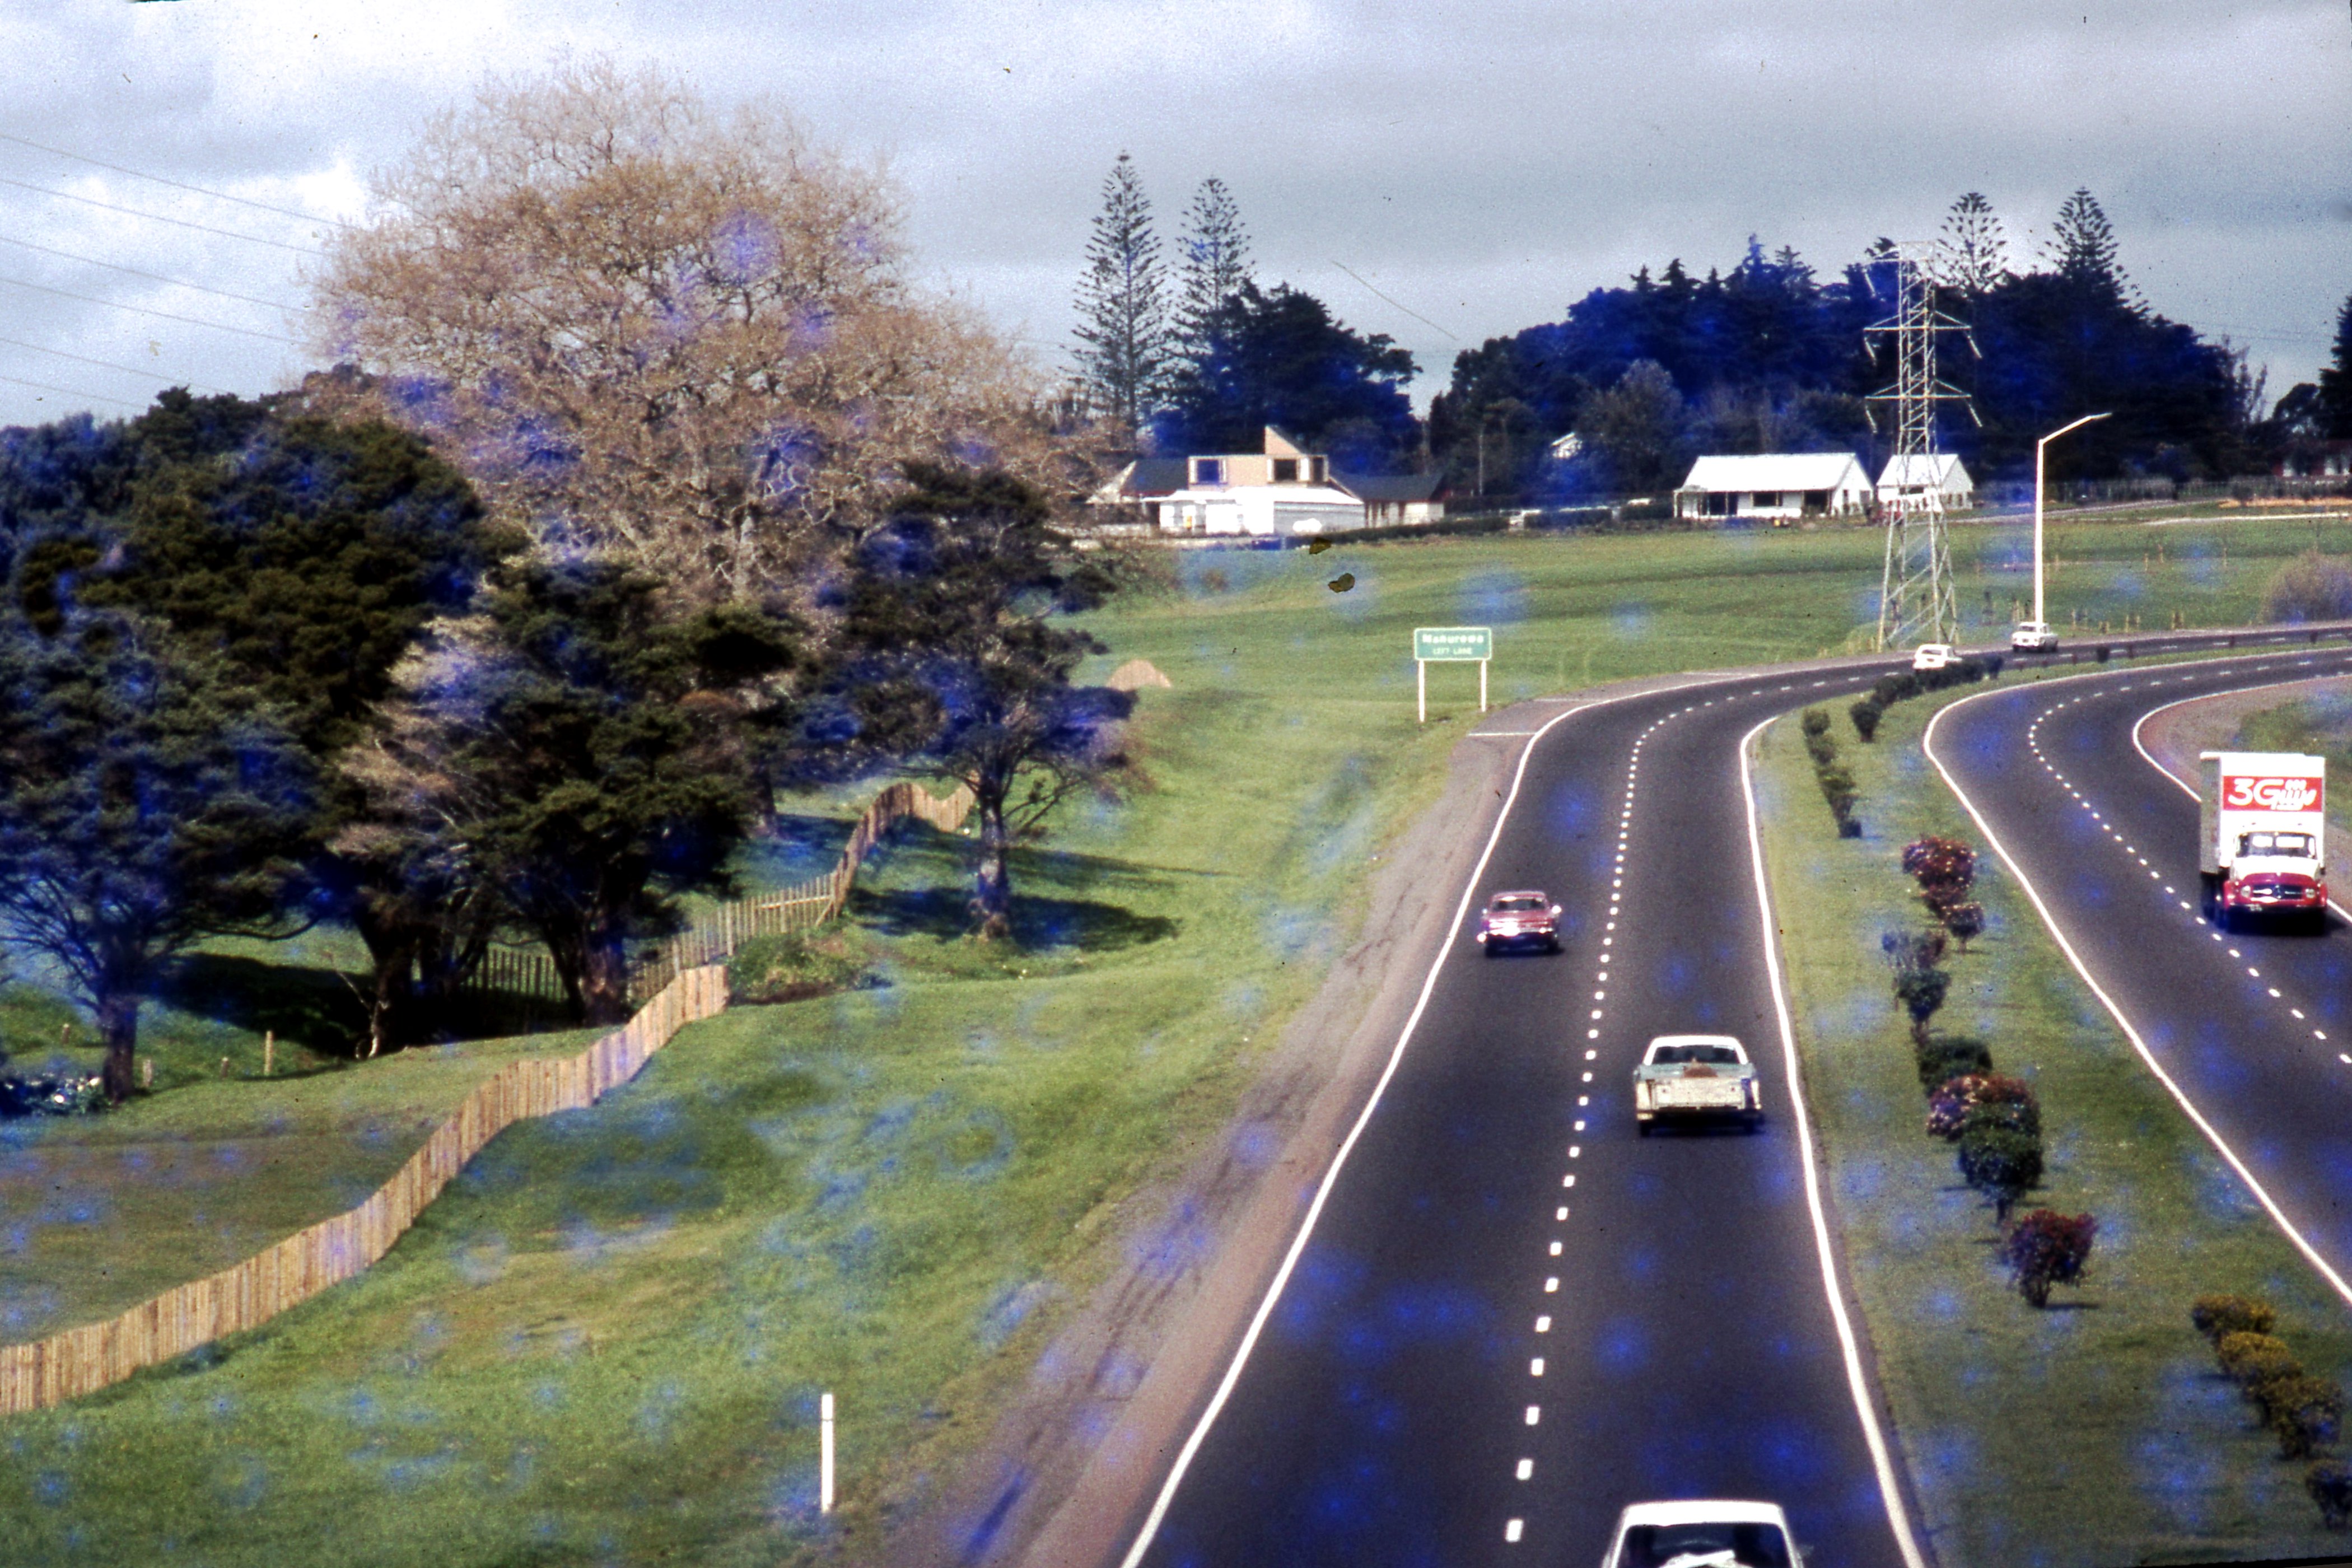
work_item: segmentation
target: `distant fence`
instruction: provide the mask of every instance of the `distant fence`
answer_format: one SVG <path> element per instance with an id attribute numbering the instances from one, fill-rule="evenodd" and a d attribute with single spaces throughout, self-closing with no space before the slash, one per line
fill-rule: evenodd
<path id="1" fill-rule="evenodd" d="M 514 1061 L 478 1086 L 392 1178 L 359 1207 L 320 1222 L 220 1273 L 168 1290 L 108 1321 L 71 1329 L 40 1341 L 0 1347 L 0 1416 L 42 1408 L 99 1389 L 228 1334 L 245 1331 L 362 1271 L 383 1256 L 456 1174 L 497 1134 L 518 1121 L 593 1105 L 607 1090 L 629 1080 L 685 1024 L 718 1015 L 727 1005 L 725 960 L 744 940 L 814 926 L 839 913 L 863 860 L 896 823 L 912 816 L 949 833 L 961 827 L 974 802 L 968 786 L 937 799 L 915 784 L 902 782 L 885 788 L 860 816 L 834 870 L 809 882 L 722 905 L 708 920 L 671 938 L 633 971 L 632 994 L 652 994 L 628 1023 L 574 1057 Z M 497 948 L 467 989 L 548 987 L 543 994 L 561 995 L 551 963 L 544 954 Z"/>
<path id="2" fill-rule="evenodd" d="M 607 1090 L 629 1080 L 684 1024 L 718 1015 L 727 1002 L 725 969 L 716 964 L 679 973 L 627 1024 L 574 1057 L 514 1061 L 478 1085 L 393 1177 L 360 1206 L 317 1224 L 226 1270 L 163 1292 L 108 1321 L 75 1328 L 37 1342 L 0 1347 L 0 1415 L 27 1412 L 89 1393 L 228 1334 L 247 1330 L 360 1272 L 383 1257 L 474 1155 L 500 1131 L 520 1120 L 592 1106 Z"/>
<path id="3" fill-rule="evenodd" d="M 673 936 L 633 962 L 629 993 L 634 999 L 657 994 L 682 971 L 714 962 L 751 937 L 781 934 L 823 923 L 840 913 L 862 863 L 896 824 L 912 817 L 949 833 L 962 827 L 975 799 L 968 786 L 961 785 L 946 796 L 934 798 L 918 784 L 902 781 L 884 788 L 863 812 L 833 870 L 797 885 L 761 892 L 721 906 L 690 930 Z M 498 992 L 561 1003 L 564 997 L 560 976 L 544 951 L 495 944 L 461 992 L 471 996 Z"/>

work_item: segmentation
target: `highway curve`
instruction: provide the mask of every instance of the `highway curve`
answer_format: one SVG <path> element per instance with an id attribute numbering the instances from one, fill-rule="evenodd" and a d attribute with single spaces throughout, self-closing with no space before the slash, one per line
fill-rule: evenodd
<path id="1" fill-rule="evenodd" d="M 2147 712 L 2188 698 L 2352 670 L 2352 653 L 2332 637 L 2283 653 L 2103 674 L 2011 689 L 1953 704 L 1928 729 L 1927 751 L 2035 897 L 2046 919 L 2142 1052 L 2349 1302 L 2352 1274 L 2352 929 L 2335 914 L 2323 932 L 2224 932 L 2202 916 L 2198 868 L 2198 803 L 2135 744 L 2135 728 Z M 2332 868 L 2339 907 L 2352 867 Z"/>
<path id="2" fill-rule="evenodd" d="M 1811 1211 L 1767 963 L 1739 761 L 1742 739 L 1764 718 L 1808 701 L 1843 700 L 1888 667 L 1852 665 L 1719 681 L 1571 710 L 1536 740 L 1476 890 L 1542 887 L 1565 906 L 1566 953 L 1485 959 L 1461 924 L 1404 1051 L 1345 1161 L 1258 1337 L 1136 1561 L 1160 1565 L 1595 1563 L 1620 1507 L 1641 1499 L 1715 1494 L 1782 1501 L 1813 1564 L 1864 1568 L 1904 1563 L 1833 1321 Z M 1762 1064 L 1767 1128 L 1636 1137 L 1629 1100 L 1631 1067 L 1652 1035 L 1689 1029 L 1737 1034 Z"/>

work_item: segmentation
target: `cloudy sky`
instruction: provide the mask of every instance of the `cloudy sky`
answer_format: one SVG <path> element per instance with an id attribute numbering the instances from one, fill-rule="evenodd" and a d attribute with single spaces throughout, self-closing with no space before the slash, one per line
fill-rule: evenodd
<path id="1" fill-rule="evenodd" d="M 2029 252 L 2070 190 L 2088 185 L 2115 221 L 2126 268 L 2157 310 L 2252 348 L 2277 392 L 2316 373 L 2352 281 L 2352 21 L 2343 2 L 1942 0 L 1756 0 L 1708 8 L 1683 0 L 1317 4 L 1310 0 L 904 4 L 801 0 L 0 0 L 0 425 L 135 410 L 163 384 L 258 393 L 299 376 L 303 268 L 332 223 L 365 221 L 367 172 L 404 153 L 425 116 L 460 99 L 486 72 L 533 73 L 562 49 L 670 68 L 720 103 L 763 95 L 793 107 L 824 142 L 888 161 L 907 193 L 912 245 L 924 275 L 963 291 L 1050 363 L 1062 363 L 1072 287 L 1104 175 L 1120 150 L 1134 154 L 1170 238 L 1201 179 L 1222 176 L 1240 202 L 1262 275 L 1311 289 L 1359 330 L 1388 332 L 1417 355 L 1424 400 L 1461 347 L 1559 315 L 1567 301 L 1675 255 L 1697 270 L 1736 262 L 1750 232 L 1832 272 L 1877 237 L 1930 237 L 1954 196 L 1981 189 Z"/>

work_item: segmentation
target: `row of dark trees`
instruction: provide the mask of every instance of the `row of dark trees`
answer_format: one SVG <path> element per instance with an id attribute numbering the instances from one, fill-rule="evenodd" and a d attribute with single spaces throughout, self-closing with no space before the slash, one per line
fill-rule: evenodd
<path id="1" fill-rule="evenodd" d="M 353 925 L 374 961 L 369 1050 L 435 1037 L 493 938 L 521 935 L 544 942 L 581 1021 L 625 1017 L 631 943 L 676 927 L 681 894 L 729 889 L 728 860 L 778 787 L 898 769 L 972 785 L 982 846 L 972 916 L 991 934 L 1005 928 L 1010 843 L 1063 796 L 1115 774 L 1128 695 L 1069 683 L 1094 639 L 1055 616 L 1097 605 L 1116 584 L 1100 558 L 1069 552 L 1034 489 L 1003 474 L 916 467 L 878 522 L 840 537 L 814 593 L 700 599 L 612 552 L 549 551 L 491 521 L 468 481 L 420 438 L 376 421 L 321 418 L 294 395 L 258 402 L 173 392 L 131 423 L 64 422 L 0 434 L 0 938 L 51 959 L 98 1023 L 110 1097 L 130 1093 L 139 1005 L 176 954 L 213 932 L 286 937 L 326 919 Z"/>
<path id="2" fill-rule="evenodd" d="M 1188 214 L 1176 273 L 1165 270 L 1148 199 L 1130 156 L 1122 153 L 1107 179 L 1077 294 L 1076 363 L 1087 401 L 1128 445 L 1169 453 L 1257 451 L 1265 426 L 1276 426 L 1346 470 L 1378 473 L 1409 469 L 1421 451 L 1422 432 L 1405 389 L 1417 371 L 1411 354 L 1382 334 L 1359 335 L 1339 321 L 1320 299 L 1286 284 L 1262 286 L 1255 277 L 1237 205 L 1219 179 L 1204 181 Z"/>
<path id="3" fill-rule="evenodd" d="M 1745 258 L 1727 272 L 1693 278 L 1679 260 L 1583 297 L 1562 318 L 1462 353 L 1430 413 L 1429 445 L 1455 489 L 1542 500 L 1656 490 L 1677 482 L 1696 453 L 1852 449 L 1874 457 L 1864 400 L 1894 380 L 1891 363 L 1866 346 L 1864 329 L 1893 312 L 1896 266 L 1886 240 L 1826 281 L 1789 247 L 1771 253 L 1752 237 Z M 2059 212 L 2051 246 L 2036 265 L 2015 268 L 1991 205 L 1973 192 L 1954 205 L 1930 269 L 1942 308 L 1969 327 L 1980 359 L 1948 337 L 1941 353 L 1944 377 L 1971 394 L 1981 426 L 1953 416 L 1942 435 L 1981 477 L 2021 472 L 2040 435 L 2087 410 L 2115 414 L 2052 453 L 2053 477 L 2105 478 L 2137 472 L 2213 478 L 2262 468 L 2302 441 L 2352 435 L 2352 300 L 2339 319 L 2334 362 L 2315 385 L 2295 387 L 2271 407 L 2243 353 L 2152 311 L 2129 282 L 2107 218 L 2088 191 L 2077 191 Z M 1571 461 L 1553 463 L 1550 446 L 1570 432 L 1580 437 Z"/>

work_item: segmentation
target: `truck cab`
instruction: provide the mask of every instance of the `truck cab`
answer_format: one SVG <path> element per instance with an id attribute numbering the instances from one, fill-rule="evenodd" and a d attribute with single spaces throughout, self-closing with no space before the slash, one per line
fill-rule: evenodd
<path id="1" fill-rule="evenodd" d="M 2224 929 L 2292 920 L 2305 924 L 2324 924 L 2327 907 L 2326 878 L 2325 759 L 2298 753 L 2200 752 L 2208 770 L 2200 797 L 2202 811 L 2200 855 L 2207 913 Z"/>

